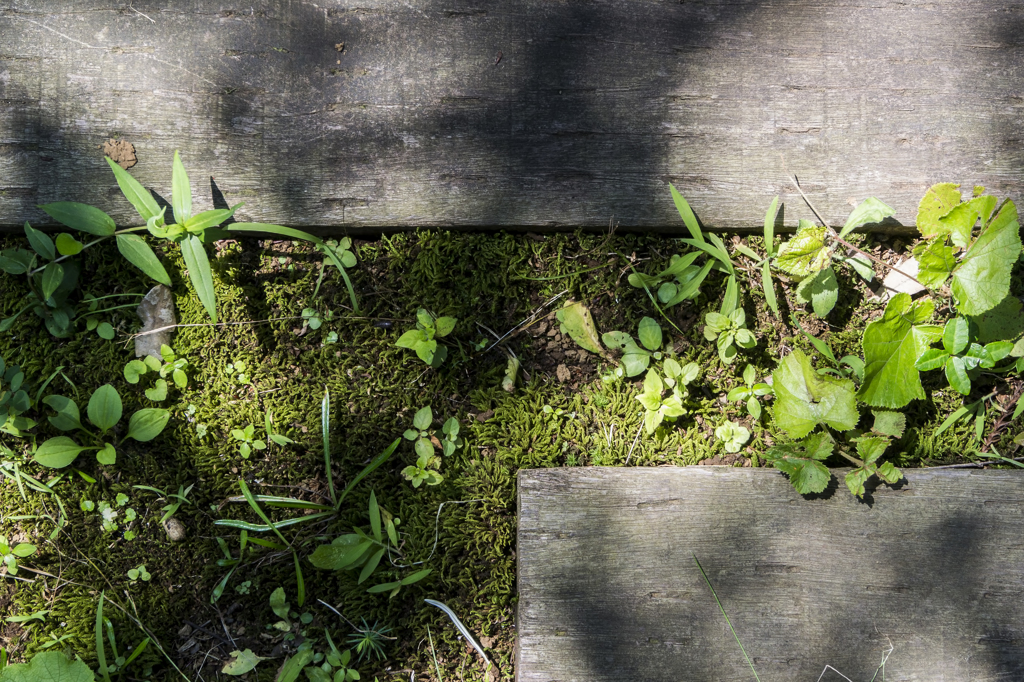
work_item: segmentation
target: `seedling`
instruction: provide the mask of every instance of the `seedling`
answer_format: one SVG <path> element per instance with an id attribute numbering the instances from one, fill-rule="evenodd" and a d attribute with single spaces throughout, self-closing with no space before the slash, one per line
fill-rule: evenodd
<path id="1" fill-rule="evenodd" d="M 739 306 L 739 292 L 735 268 L 726 246 L 719 236 L 713 233 L 704 234 L 692 210 L 686 201 L 670 183 L 670 188 L 674 203 L 692 237 L 679 240 L 693 247 L 699 249 L 711 258 L 698 275 L 695 279 L 697 287 L 711 269 L 719 270 L 727 275 L 725 291 L 719 311 L 721 315 L 728 315 Z"/>
<path id="2" fill-rule="evenodd" d="M 233 439 L 239 442 L 239 454 L 247 460 L 253 450 L 261 451 L 266 449 L 267 446 L 264 440 L 255 439 L 255 427 L 251 424 L 241 429 L 235 429 L 231 430 L 230 434 Z"/>
<path id="3" fill-rule="evenodd" d="M 113 465 L 116 461 L 116 450 L 113 442 L 108 440 L 115 425 L 120 422 L 123 412 L 121 397 L 114 387 L 108 384 L 96 390 L 91 396 L 87 406 L 87 417 L 94 430 L 83 425 L 80 418 L 80 411 L 74 400 L 60 395 L 49 395 L 42 401 L 57 412 L 48 418 L 49 423 L 60 431 L 73 431 L 93 445 L 80 445 L 70 437 L 62 436 L 49 439 L 37 448 L 33 457 L 37 463 L 50 468 L 63 468 L 71 464 L 82 451 L 97 450 L 96 459 L 102 465 Z M 144 408 L 131 415 L 125 439 L 131 438 L 141 442 L 151 441 L 163 431 L 170 417 L 170 413 L 166 409 Z"/>
<path id="4" fill-rule="evenodd" d="M 36 546 L 28 543 L 19 543 L 11 547 L 6 536 L 0 535 L 0 559 L 2 559 L 5 574 L 13 575 L 17 575 L 18 571 L 18 559 L 23 559 L 28 557 L 36 552 Z"/>
<path id="5" fill-rule="evenodd" d="M 944 328 L 942 338 L 942 349 L 929 348 L 918 357 L 914 365 L 918 371 L 928 371 L 944 367 L 947 379 L 952 387 L 964 396 L 971 392 L 971 380 L 979 368 L 992 368 L 1012 351 L 1014 344 L 1009 341 L 996 341 L 983 346 L 973 341 L 976 336 L 971 324 L 964 317 L 958 316 L 948 321 Z"/>
<path id="6" fill-rule="evenodd" d="M 687 411 L 683 404 L 688 395 L 685 386 L 698 377 L 700 370 L 696 363 L 691 362 L 681 367 L 678 362 L 671 357 L 664 361 L 663 369 L 665 376 L 664 382 L 655 369 L 648 371 L 644 381 L 644 391 L 636 398 L 645 407 L 644 425 L 649 436 L 666 420 L 673 422 L 679 417 L 685 415 Z"/>
<path id="7" fill-rule="evenodd" d="M 383 645 L 385 639 L 391 639 L 385 636 L 391 631 L 391 627 L 381 626 L 376 622 L 370 627 L 364 617 L 362 621 L 363 627 L 357 628 L 355 633 L 351 634 L 348 639 L 348 643 L 355 647 L 360 662 L 364 657 L 368 658 L 375 657 L 379 660 L 384 660 Z"/>
<path id="8" fill-rule="evenodd" d="M 708 260 L 702 268 L 692 264 L 703 252 L 696 251 L 683 256 L 676 254 L 671 257 L 669 266 L 656 274 L 649 275 L 633 272 L 628 279 L 629 284 L 639 289 L 655 290 L 658 301 L 666 308 L 673 306 L 683 301 L 696 299 L 700 292 L 700 287 L 715 261 Z"/>
<path id="9" fill-rule="evenodd" d="M 169 375 L 173 383 L 180 391 L 188 386 L 188 377 L 186 373 L 189 364 L 186 359 L 177 357 L 174 351 L 170 346 L 163 344 L 160 351 L 162 361 L 148 355 L 142 360 L 137 359 L 129 362 L 125 367 L 123 373 L 126 380 L 132 384 L 138 384 L 141 378 L 150 372 L 159 376 L 151 387 L 145 390 L 146 397 L 155 402 L 165 400 L 168 392 L 168 384 L 167 379 Z"/>
<path id="10" fill-rule="evenodd" d="M 157 488 L 143 485 L 133 485 L 133 488 L 144 490 L 155 493 L 163 498 L 168 500 L 168 504 L 160 510 L 165 512 L 158 522 L 161 525 L 174 516 L 184 503 L 193 504 L 187 497 L 193 488 L 195 484 L 191 484 L 186 488 L 180 484 L 178 492 L 169 494 Z"/>
<path id="11" fill-rule="evenodd" d="M 741 425 L 731 421 L 727 421 L 716 428 L 715 433 L 716 438 L 723 442 L 724 449 L 726 453 L 738 453 L 750 438 L 750 433 L 748 429 Z"/>
<path id="12" fill-rule="evenodd" d="M 403 435 L 406 440 L 413 441 L 417 459 L 416 464 L 403 468 L 402 475 L 413 483 L 413 487 L 418 487 L 424 482 L 428 485 L 437 485 L 443 481 L 441 474 L 434 469 L 441 465 L 441 460 L 435 454 L 435 447 L 440 447 L 444 456 L 450 456 L 455 450 L 463 445 L 463 441 L 458 437 L 460 428 L 458 420 L 452 417 L 443 424 L 440 435 L 429 429 L 433 421 L 431 406 L 427 406 L 417 411 L 413 420 L 413 429 L 406 430 Z"/>
<path id="13" fill-rule="evenodd" d="M 745 402 L 746 411 L 755 419 L 759 419 L 762 412 L 758 398 L 772 393 L 772 387 L 765 383 L 755 383 L 756 377 L 756 368 L 752 365 L 748 364 L 744 369 L 742 376 L 745 385 L 733 388 L 727 395 L 727 400 L 731 402 Z"/>
<path id="14" fill-rule="evenodd" d="M 417 312 L 417 319 L 416 328 L 406 332 L 396 341 L 396 346 L 414 350 L 419 358 L 435 369 L 441 365 L 447 356 L 447 348 L 443 345 L 439 344 L 436 339 L 449 335 L 453 330 L 457 321 L 454 317 L 436 317 L 425 309 L 421 308 Z"/>
<path id="15" fill-rule="evenodd" d="M 15 365 L 7 366 L 4 359 L 0 356 L 0 431 L 18 437 L 23 436 L 22 432 L 35 427 L 35 421 L 21 415 L 31 409 L 33 402 L 25 389 L 25 376 L 19 366 Z"/>
<path id="16" fill-rule="evenodd" d="M 734 361 L 738 353 L 736 346 L 746 349 L 753 348 L 756 344 L 756 339 L 753 333 L 746 328 L 746 321 L 745 314 L 742 308 L 736 308 L 727 315 L 713 312 L 708 312 L 705 317 L 704 337 L 710 341 L 716 341 L 719 357 L 723 363 L 730 364 Z"/>
<path id="17" fill-rule="evenodd" d="M 151 574 L 147 570 L 145 564 L 141 564 L 135 568 L 128 570 L 127 574 L 132 583 L 140 580 L 148 582 L 151 578 Z"/>
<path id="18" fill-rule="evenodd" d="M 232 363 L 227 363 L 225 366 L 225 373 L 240 385 L 244 385 L 250 383 L 250 375 L 246 372 L 247 368 L 247 363 L 243 360 L 237 360 Z"/>
<path id="19" fill-rule="evenodd" d="M 650 365 L 651 359 L 660 360 L 663 355 L 662 347 L 663 335 L 661 327 L 654 318 L 644 317 L 638 325 L 638 337 L 643 347 L 639 346 L 629 334 L 619 331 L 608 332 L 602 335 L 602 340 L 607 347 L 618 350 L 622 353 L 621 364 L 626 376 L 631 377 L 636 376 L 647 370 Z M 666 343 L 671 344 L 670 340 Z"/>

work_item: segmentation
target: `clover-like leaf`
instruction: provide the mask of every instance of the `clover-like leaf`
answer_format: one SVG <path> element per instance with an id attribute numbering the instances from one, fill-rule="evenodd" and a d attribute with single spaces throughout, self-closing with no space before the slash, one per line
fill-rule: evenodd
<path id="1" fill-rule="evenodd" d="M 776 424 L 795 438 L 801 438 L 807 435 L 819 424 L 827 425 L 841 431 L 849 430 L 855 427 L 859 418 L 857 408 L 853 382 L 817 373 L 804 353 L 797 349 L 783 359 L 773 374 L 773 385 L 776 398 L 774 411 Z"/>
<path id="2" fill-rule="evenodd" d="M 832 476 L 822 462 L 833 453 L 834 443 L 826 433 L 816 433 L 801 441 L 779 444 L 769 449 L 764 456 L 778 469 L 788 475 L 793 486 L 801 494 L 821 493 L 826 487 Z"/>
<path id="3" fill-rule="evenodd" d="M 908 294 L 898 293 L 890 300 L 882 318 L 867 325 L 862 342 L 865 355 L 864 381 L 856 397 L 873 407 L 896 408 L 902 407 L 912 400 L 925 397 L 918 370 L 915 366 L 916 361 L 941 334 L 941 328 L 935 325 L 923 324 L 932 318 L 935 304 L 930 300 L 915 303 Z"/>

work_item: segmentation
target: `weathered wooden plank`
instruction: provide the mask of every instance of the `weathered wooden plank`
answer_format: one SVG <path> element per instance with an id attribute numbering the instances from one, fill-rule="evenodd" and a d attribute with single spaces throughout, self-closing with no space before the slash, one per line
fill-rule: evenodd
<path id="1" fill-rule="evenodd" d="M 797 173 L 826 217 L 840 223 L 854 203 L 873 194 L 894 205 L 902 222 L 912 224 L 923 189 L 940 179 L 985 184 L 1001 195 L 1017 196 L 1024 187 L 1024 108 L 1023 2 L 918 0 L 889 4 L 860 0 L 588 0 L 579 2 L 443 0 L 135 0 L 130 4 L 77 0 L 9 0 L 0 11 L 0 224 L 48 221 L 35 204 L 60 199 L 100 204 L 122 222 L 136 222 L 101 159 L 99 145 L 118 135 L 136 144 L 140 160 L 133 173 L 165 195 L 172 151 L 181 148 L 200 208 L 210 207 L 210 175 L 230 202 L 246 201 L 241 218 L 301 226 L 382 229 L 432 225 L 482 227 L 606 226 L 612 218 L 624 228 L 679 229 L 666 186 L 675 182 L 707 225 L 724 228 L 757 226 L 772 195 L 782 193 L 788 225 L 810 214 L 794 195 L 785 174 Z"/>
<path id="2" fill-rule="evenodd" d="M 518 604 L 518 677 L 519 681 L 686 680 L 745 681 L 753 678 L 691 556 L 697 555 L 708 574 L 762 680 L 815 681 L 828 663 L 853 680 L 870 681 L 889 643 L 894 647 L 885 669 L 885 681 L 947 682 L 1024 679 L 1024 475 L 1005 471 L 907 471 L 907 483 L 898 489 L 880 488 L 861 503 L 842 490 L 820 499 L 802 499 L 778 471 L 713 467 L 612 469 L 591 467 L 523 471 L 519 473 Z M 831 671 L 823 680 L 841 680 Z"/>

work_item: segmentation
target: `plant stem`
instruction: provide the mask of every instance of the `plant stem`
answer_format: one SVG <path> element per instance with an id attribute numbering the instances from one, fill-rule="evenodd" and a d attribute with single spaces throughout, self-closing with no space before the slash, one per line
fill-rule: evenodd
<path id="1" fill-rule="evenodd" d="M 923 288 L 927 289 L 917 278 L 912 276 L 905 272 L 867 252 L 841 238 L 835 230 L 827 223 L 801 188 L 795 176 L 791 176 L 790 179 L 793 183 L 811 210 L 822 224 L 828 230 L 830 235 L 834 240 L 871 260 L 880 265 L 886 267 L 921 286 Z"/>
<path id="2" fill-rule="evenodd" d="M 127 228 L 116 231 L 111 235 L 103 236 L 84 244 L 80 252 L 101 242 L 121 234 L 131 233 L 147 229 L 146 225 L 138 227 Z M 50 261 L 56 263 L 64 261 L 72 256 L 64 255 Z M 42 271 L 46 267 L 44 266 L 28 272 L 30 276 Z"/>

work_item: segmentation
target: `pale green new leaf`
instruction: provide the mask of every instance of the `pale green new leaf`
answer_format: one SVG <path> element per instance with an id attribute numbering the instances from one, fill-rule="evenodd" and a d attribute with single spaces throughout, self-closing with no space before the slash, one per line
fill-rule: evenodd
<path id="1" fill-rule="evenodd" d="M 882 222 L 886 218 L 895 215 L 895 210 L 874 197 L 870 197 L 859 204 L 851 213 L 839 234 L 839 238 L 844 238 L 856 228 L 866 224 Z"/>
<path id="2" fill-rule="evenodd" d="M 654 351 L 661 349 L 663 332 L 659 324 L 652 318 L 644 316 L 639 324 L 638 335 L 641 344 L 649 350 Z"/>
<path id="3" fill-rule="evenodd" d="M 1021 244 L 1016 206 L 1008 200 L 988 227 L 969 248 L 953 276 L 951 289 L 957 301 L 958 310 L 965 315 L 979 315 L 999 304 L 1008 295 L 1012 268 L 1020 256 Z"/>
<path id="4" fill-rule="evenodd" d="M 801 494 L 821 493 L 825 488 L 832 476 L 822 462 L 832 454 L 834 445 L 827 433 L 815 433 L 804 440 L 777 445 L 768 450 L 764 456 L 778 469 L 788 475 L 793 486 Z"/>
<path id="5" fill-rule="evenodd" d="M 602 349 L 591 314 L 588 308 L 580 302 L 575 302 L 556 311 L 556 317 L 564 330 L 578 345 L 588 351 L 600 354 Z"/>
<path id="6" fill-rule="evenodd" d="M 188 234 L 179 242 L 182 255 L 187 267 L 189 276 L 199 298 L 207 312 L 213 322 L 217 322 L 215 292 L 213 284 L 211 267 L 202 241 L 194 234 Z"/>
<path id="7" fill-rule="evenodd" d="M 810 276 L 830 265 L 830 254 L 825 245 L 826 228 L 822 226 L 816 226 L 808 220 L 800 220 L 797 232 L 791 239 L 781 246 L 775 262 L 776 266 L 788 273 L 801 278 Z"/>
<path id="8" fill-rule="evenodd" d="M 775 420 L 777 425 L 795 438 L 801 438 L 807 435 L 819 424 L 827 425 L 841 431 L 849 430 L 855 427 L 859 418 L 857 410 L 853 382 L 817 373 L 804 353 L 797 349 L 781 361 L 772 376 L 775 395 Z"/>
<path id="9" fill-rule="evenodd" d="M 175 222 L 180 225 L 185 225 L 191 216 L 192 204 L 191 190 L 188 177 L 180 158 L 179 152 L 175 149 L 172 167 L 172 206 Z"/>
<path id="10" fill-rule="evenodd" d="M 939 224 L 949 231 L 951 240 L 956 246 L 965 247 L 969 244 L 974 227 L 980 217 L 983 225 L 987 223 L 989 218 L 997 203 L 996 196 L 986 195 L 976 197 L 955 207 L 946 215 L 939 219 Z"/>
<path id="11" fill-rule="evenodd" d="M 865 358 L 864 380 L 857 397 L 872 407 L 896 408 L 903 407 L 912 400 L 925 397 L 915 362 L 941 334 L 941 328 L 935 325 L 922 324 L 933 318 L 934 304 L 930 299 L 915 303 L 907 293 L 898 293 L 890 300 L 882 318 L 867 325 L 862 342 Z"/>
<path id="12" fill-rule="evenodd" d="M 952 247 L 946 245 L 946 241 L 944 237 L 917 246 L 912 253 L 919 264 L 918 281 L 923 285 L 931 289 L 937 289 L 943 285 L 957 264 Z"/>
<path id="13" fill-rule="evenodd" d="M 122 192 L 139 214 L 143 221 L 147 221 L 152 217 L 160 215 L 161 209 L 150 193 L 130 174 L 116 163 L 109 157 L 104 157 L 113 172 L 116 180 Z"/>
<path id="14" fill-rule="evenodd" d="M 925 238 L 949 235 L 952 225 L 940 223 L 940 218 L 946 215 L 961 202 L 961 194 L 958 189 L 960 185 L 953 183 L 939 183 L 929 188 L 919 204 L 916 222 L 918 229 Z"/>
<path id="15" fill-rule="evenodd" d="M 133 234 L 118 234 L 116 238 L 118 249 L 125 258 L 148 276 L 160 283 L 171 287 L 171 281 L 168 274 L 149 245 L 140 236 Z"/>

